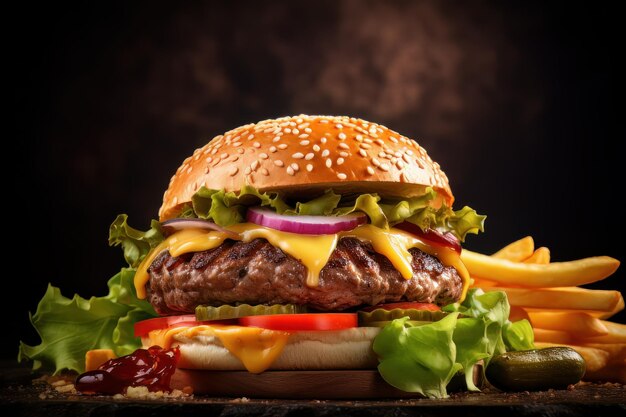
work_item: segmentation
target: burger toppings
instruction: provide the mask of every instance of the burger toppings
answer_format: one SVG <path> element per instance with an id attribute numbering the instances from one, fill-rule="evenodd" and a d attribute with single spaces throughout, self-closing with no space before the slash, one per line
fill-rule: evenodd
<path id="1" fill-rule="evenodd" d="M 252 207 L 247 210 L 247 219 L 249 222 L 286 232 L 317 235 L 322 234 L 333 234 L 344 231 L 351 230 L 362 224 L 367 223 L 367 216 L 363 213 L 355 213 L 342 216 L 321 216 L 303 215 L 299 216 L 281 215 L 266 208 Z"/>
<path id="2" fill-rule="evenodd" d="M 77 390 L 85 394 L 111 394 L 124 393 L 128 387 L 146 386 L 150 392 L 163 391 L 170 391 L 170 380 L 175 371 L 180 353 L 178 348 L 163 349 L 158 346 L 153 346 L 148 349 L 139 349 L 128 355 L 108 360 L 96 370 L 85 372 L 78 377 L 75 384 Z"/>
<path id="3" fill-rule="evenodd" d="M 161 224 L 161 229 L 166 235 L 170 235 L 176 232 L 184 230 L 192 229 L 210 231 L 216 231 L 231 235 L 231 238 L 237 239 L 238 237 L 236 233 L 231 232 L 227 229 L 223 228 L 212 222 L 200 219 L 177 218 L 175 219 L 171 219 L 166 221 Z"/>

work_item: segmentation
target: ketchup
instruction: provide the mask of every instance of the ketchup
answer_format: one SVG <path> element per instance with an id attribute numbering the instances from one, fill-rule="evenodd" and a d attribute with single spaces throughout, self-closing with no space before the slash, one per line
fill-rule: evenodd
<path id="1" fill-rule="evenodd" d="M 86 372 L 78 376 L 75 385 L 76 389 L 85 394 L 111 394 L 124 393 L 127 387 L 146 386 L 149 391 L 170 391 L 170 381 L 176 367 L 180 353 L 178 347 L 163 349 L 158 346 L 153 346 L 148 349 L 138 349 L 131 354 L 117 358 L 108 360 L 96 370 Z"/>

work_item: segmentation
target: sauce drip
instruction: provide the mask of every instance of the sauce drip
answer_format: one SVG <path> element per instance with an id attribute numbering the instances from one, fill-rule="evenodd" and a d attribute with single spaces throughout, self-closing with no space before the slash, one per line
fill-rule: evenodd
<path id="1" fill-rule="evenodd" d="M 111 394 L 124 393 L 127 387 L 146 386 L 150 392 L 163 391 L 170 391 L 170 380 L 175 371 L 180 353 L 178 347 L 163 349 L 158 346 L 153 346 L 148 349 L 138 349 L 131 354 L 109 360 L 103 364 L 96 370 L 86 372 L 78 376 L 75 385 L 77 390 L 85 394 Z"/>

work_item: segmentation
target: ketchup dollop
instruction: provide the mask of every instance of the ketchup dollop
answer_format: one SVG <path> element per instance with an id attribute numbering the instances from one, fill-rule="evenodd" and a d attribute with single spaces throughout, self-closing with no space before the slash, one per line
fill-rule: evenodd
<path id="1" fill-rule="evenodd" d="M 170 391 L 170 380 L 175 371 L 180 353 L 178 347 L 163 349 L 158 346 L 153 346 L 147 349 L 138 349 L 131 354 L 117 358 L 108 360 L 96 370 L 86 372 L 78 376 L 75 385 L 76 389 L 84 394 L 111 394 L 124 393 L 127 387 L 146 386 L 150 392 L 163 391 Z"/>

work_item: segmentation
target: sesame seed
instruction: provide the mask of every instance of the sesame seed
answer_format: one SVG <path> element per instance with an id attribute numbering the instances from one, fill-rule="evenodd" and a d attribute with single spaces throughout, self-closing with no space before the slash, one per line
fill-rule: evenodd
<path id="1" fill-rule="evenodd" d="M 271 153 L 275 153 L 277 150 L 278 149 L 274 146 L 271 146 L 269 149 Z"/>
<path id="2" fill-rule="evenodd" d="M 370 144 L 374 143 L 373 142 L 372 140 L 368 138 L 364 138 L 364 142 Z"/>
<path id="3" fill-rule="evenodd" d="M 245 152 L 243 148 L 238 148 L 237 151 L 237 153 L 241 154 L 245 154 L 243 153 Z"/>
<path id="4" fill-rule="evenodd" d="M 296 122 L 299 124 L 303 123 L 303 119 L 300 117 L 296 119 Z"/>
<path id="5" fill-rule="evenodd" d="M 259 171 L 265 176 L 268 176 L 269 175 L 269 171 L 265 168 L 263 168 Z"/>
<path id="6" fill-rule="evenodd" d="M 359 146 L 364 149 L 370 149 L 371 147 L 371 145 L 365 143 L 361 143 Z"/>
<path id="7" fill-rule="evenodd" d="M 207 163 L 211 163 L 213 159 L 212 157 L 208 157 L 206 160 Z"/>
<path id="8" fill-rule="evenodd" d="M 297 128 L 293 128 L 295 129 L 292 129 L 292 134 L 297 135 L 299 134 L 299 130 Z"/>
<path id="9" fill-rule="evenodd" d="M 358 134 L 355 137 L 356 140 L 360 142 L 364 141 L 363 140 L 363 139 L 362 135 Z"/>
<path id="10" fill-rule="evenodd" d="M 404 152 L 410 156 L 414 155 L 413 154 L 413 151 L 409 149 L 408 149 Z"/>
<path id="11" fill-rule="evenodd" d="M 250 164 L 252 171 L 256 171 L 259 165 L 259 161 L 258 160 L 254 160 L 256 161 L 253 161 L 251 165 Z"/>
<path id="12" fill-rule="evenodd" d="M 343 127 L 344 126 L 340 123 L 338 123 L 334 126 L 338 129 L 342 129 Z"/>
<path id="13" fill-rule="evenodd" d="M 282 130 L 286 133 L 291 133 L 291 129 L 289 128 L 285 128 Z"/>
<path id="14" fill-rule="evenodd" d="M 347 158 L 349 155 L 349 153 L 344 151 L 340 151 L 342 152 L 339 152 L 339 155 L 342 157 Z"/>
<path id="15" fill-rule="evenodd" d="M 261 146 L 262 145 L 258 142 L 256 140 L 253 144 L 254 147 L 256 148 L 260 148 Z"/>
<path id="16" fill-rule="evenodd" d="M 234 142 L 233 145 L 234 147 L 238 147 L 242 145 L 242 143 L 240 142 Z"/>
<path id="17" fill-rule="evenodd" d="M 298 170 L 299 172 L 299 165 L 297 163 L 293 163 L 291 164 L 290 165 L 290 166 L 293 170 L 297 172 Z"/>
<path id="18" fill-rule="evenodd" d="M 259 157 L 262 159 L 267 159 L 269 158 L 268 154 L 264 153 L 259 154 Z"/>
<path id="19" fill-rule="evenodd" d="M 378 168 L 384 171 L 389 171 L 389 166 L 385 163 L 383 164 L 381 164 Z"/>
<path id="20" fill-rule="evenodd" d="M 367 157 L 368 155 L 366 151 L 362 149 L 359 149 L 359 154 L 363 157 Z"/>
<path id="21" fill-rule="evenodd" d="M 398 142 L 398 141 L 395 137 L 391 136 L 389 138 L 392 142 L 397 144 Z"/>
<path id="22" fill-rule="evenodd" d="M 206 174 L 208 174 L 210 169 L 208 168 L 210 167 L 206 166 L 204 172 Z"/>
<path id="23" fill-rule="evenodd" d="M 290 176 L 294 176 L 295 174 L 295 173 L 292 167 L 290 166 L 288 166 L 286 171 Z"/>
<path id="24" fill-rule="evenodd" d="M 367 166 L 367 168 L 366 169 L 368 174 L 372 175 L 376 172 L 375 171 L 371 166 Z"/>
<path id="25" fill-rule="evenodd" d="M 345 180 L 347 177 L 347 175 L 343 173 L 338 173 L 337 176 L 340 180 Z"/>
<path id="26" fill-rule="evenodd" d="M 399 169 L 403 169 L 404 165 L 405 164 L 401 161 L 403 160 L 397 160 L 396 163 L 397 168 Z"/>
<path id="27" fill-rule="evenodd" d="M 384 141 L 381 139 L 377 139 L 376 142 L 378 144 L 381 146 L 385 145 L 384 144 Z"/>
<path id="28" fill-rule="evenodd" d="M 398 151 L 397 150 L 394 154 L 394 156 L 399 158 L 402 157 L 402 153 Z"/>
<path id="29" fill-rule="evenodd" d="M 312 129 L 308 127 L 307 126 L 304 130 L 305 132 L 310 134 L 311 132 L 312 134 Z"/>
<path id="30" fill-rule="evenodd" d="M 278 145 L 278 149 L 284 150 L 285 149 L 289 146 L 288 145 L 283 143 L 283 144 Z"/>
<path id="31" fill-rule="evenodd" d="M 249 175 L 251 172 L 251 170 L 249 166 L 245 168 L 244 173 L 245 175 Z"/>
<path id="32" fill-rule="evenodd" d="M 406 163 L 410 163 L 410 159 L 408 155 L 407 154 L 403 154 L 402 157 Z"/>
<path id="33" fill-rule="evenodd" d="M 277 136 L 273 138 L 273 142 L 277 142 L 281 140 L 281 137 L 279 136 Z"/>
<path id="34" fill-rule="evenodd" d="M 326 160 L 325 165 L 329 168 L 333 167 L 332 166 L 332 161 L 330 158 Z"/>
<path id="35" fill-rule="evenodd" d="M 190 165 L 186 172 L 188 173 L 188 174 L 192 172 L 192 168 Z"/>
<path id="36" fill-rule="evenodd" d="M 305 156 L 305 160 L 310 160 L 314 158 L 314 153 L 307 153 Z"/>
<path id="37" fill-rule="evenodd" d="M 372 160 L 372 164 L 375 166 L 380 166 L 380 161 L 375 157 L 373 157 Z"/>
<path id="38" fill-rule="evenodd" d="M 236 175 L 239 169 L 236 167 L 231 167 L 229 171 L 229 176 L 233 176 Z"/>
<path id="39" fill-rule="evenodd" d="M 300 140 L 300 145 L 305 146 L 309 145 L 310 141 L 308 140 L 302 140 L 301 142 Z"/>
<path id="40" fill-rule="evenodd" d="M 330 122 L 326 119 L 321 119 L 320 118 L 319 123 L 327 124 Z"/>
<path id="41" fill-rule="evenodd" d="M 274 164 L 279 167 L 283 167 L 284 166 L 284 162 L 281 160 L 276 160 L 275 159 Z"/>
<path id="42" fill-rule="evenodd" d="M 342 157 L 339 158 L 338 157 L 336 161 L 337 165 L 342 165 L 344 162 L 344 158 L 340 158 Z"/>
<path id="43" fill-rule="evenodd" d="M 231 158 L 232 163 L 233 162 L 236 162 L 239 158 L 239 156 L 235 155 Z"/>
<path id="44" fill-rule="evenodd" d="M 327 157 L 329 154 L 330 153 L 329 150 L 325 149 L 322 153 L 321 156 L 323 157 Z"/>
<path id="45" fill-rule="evenodd" d="M 218 150 L 214 148 L 213 150 L 212 148 L 211 154 L 214 155 L 216 154 Z"/>
<path id="46" fill-rule="evenodd" d="M 338 138 L 341 140 L 345 140 L 347 136 L 346 137 L 345 133 L 342 132 L 338 134 Z"/>
<path id="47" fill-rule="evenodd" d="M 220 156 L 222 159 L 226 159 L 229 155 L 229 154 L 225 152 L 220 155 Z"/>
<path id="48" fill-rule="evenodd" d="M 343 149 L 350 149 L 349 145 L 346 145 L 348 144 L 342 142 L 342 143 L 339 144 L 339 147 Z"/>
<path id="49" fill-rule="evenodd" d="M 382 151 L 378 153 L 378 156 L 381 158 L 385 158 L 386 156 L 385 152 Z"/>
<path id="50" fill-rule="evenodd" d="M 247 138 L 247 140 L 252 140 L 254 138 L 254 134 L 250 134 Z"/>
<path id="51" fill-rule="evenodd" d="M 313 144 L 313 149 L 315 152 L 319 152 L 321 148 L 320 149 L 319 145 L 315 144 L 314 146 Z"/>
<path id="52" fill-rule="evenodd" d="M 300 159 L 304 158 L 304 154 L 300 152 L 299 152 L 292 154 L 292 157 L 296 159 Z"/>
<path id="53" fill-rule="evenodd" d="M 311 164 L 307 164 L 306 166 L 306 170 L 309 172 L 311 172 L 313 169 L 313 165 Z"/>
<path id="54" fill-rule="evenodd" d="M 327 142 L 327 138 L 326 137 L 322 137 L 320 140 L 321 143 L 324 144 Z"/>

